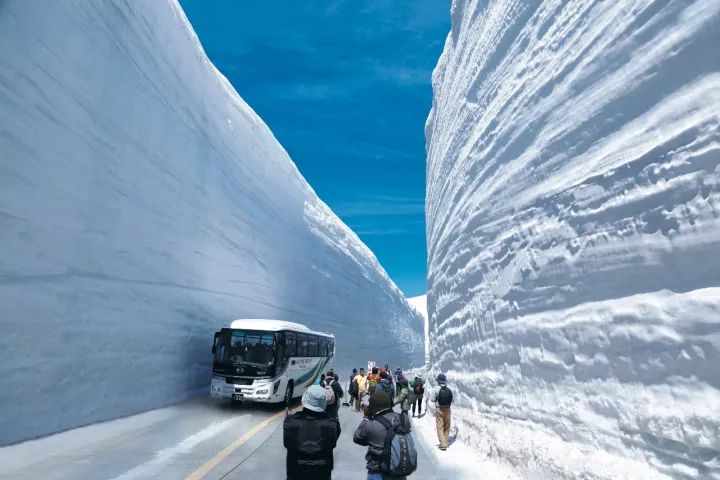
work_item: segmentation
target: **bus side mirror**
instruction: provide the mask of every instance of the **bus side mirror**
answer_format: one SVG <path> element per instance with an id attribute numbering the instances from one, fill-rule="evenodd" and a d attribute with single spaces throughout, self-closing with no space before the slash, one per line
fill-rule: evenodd
<path id="1" fill-rule="evenodd" d="M 220 336 L 220 332 L 215 332 L 214 337 L 213 345 L 211 350 L 213 355 L 216 353 L 218 340 L 219 336 Z"/>

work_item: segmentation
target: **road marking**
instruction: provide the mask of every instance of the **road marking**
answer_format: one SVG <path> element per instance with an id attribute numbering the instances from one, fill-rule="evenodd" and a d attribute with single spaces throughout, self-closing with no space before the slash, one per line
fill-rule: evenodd
<path id="1" fill-rule="evenodd" d="M 199 444 L 212 438 L 221 432 L 229 428 L 238 422 L 236 418 L 232 418 L 219 422 L 217 422 L 203 429 L 184 439 L 176 445 L 162 449 L 155 454 L 152 459 L 114 478 L 113 480 L 132 480 L 148 478 L 154 478 L 172 461 L 178 456 L 190 454 Z"/>
<path id="2" fill-rule="evenodd" d="M 225 448 L 206 463 L 185 478 L 185 480 L 200 480 L 205 477 L 208 473 L 216 467 L 237 449 L 275 420 L 286 414 L 284 410 L 277 413 L 261 422 Z"/>

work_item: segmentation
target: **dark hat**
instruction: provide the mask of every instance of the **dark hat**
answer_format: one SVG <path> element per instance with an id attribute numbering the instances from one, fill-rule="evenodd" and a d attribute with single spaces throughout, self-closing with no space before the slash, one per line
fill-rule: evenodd
<path id="1" fill-rule="evenodd" d="M 373 394 L 370 399 L 369 404 L 370 415 L 373 416 L 379 413 L 392 408 L 392 402 L 388 394 L 384 391 L 380 391 Z"/>
<path id="2" fill-rule="evenodd" d="M 437 377 L 437 381 L 440 383 L 446 383 L 447 380 L 445 374 L 443 373 L 439 373 Z"/>

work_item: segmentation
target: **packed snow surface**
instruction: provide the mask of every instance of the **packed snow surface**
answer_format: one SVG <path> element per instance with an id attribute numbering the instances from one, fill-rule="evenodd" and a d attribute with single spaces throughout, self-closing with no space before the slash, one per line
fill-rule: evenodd
<path id="1" fill-rule="evenodd" d="M 336 366 L 361 364 L 379 349 L 392 365 L 422 362 L 422 319 L 409 306 L 367 247 L 320 201 L 270 131 L 208 60 L 182 10 L 175 1 L 36 2 L 0 0 L 0 329 L 0 445 L 179 401 L 209 383 L 212 333 L 235 318 L 278 318 L 307 324 L 311 329 L 336 333 L 337 341 Z"/>
<path id="2" fill-rule="evenodd" d="M 454 0 L 452 7 L 452 29 L 433 77 L 434 105 L 427 124 L 428 174 L 427 196 L 431 359 L 434 372 L 445 371 L 457 392 L 454 414 L 460 436 L 482 452 L 553 478 L 720 478 L 720 134 L 720 2 L 716 0 L 559 1 L 512 1 Z"/>

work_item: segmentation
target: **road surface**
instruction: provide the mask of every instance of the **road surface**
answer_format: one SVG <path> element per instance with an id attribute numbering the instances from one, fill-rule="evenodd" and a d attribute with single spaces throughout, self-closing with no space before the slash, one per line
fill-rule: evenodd
<path id="1" fill-rule="evenodd" d="M 190 480 L 213 479 L 285 479 L 285 450 L 282 444 L 282 422 L 285 411 L 269 406 L 235 406 L 205 398 L 192 401 L 126 418 L 73 430 L 41 439 L 0 449 L 0 479 L 36 479 L 40 480 L 89 479 L 97 480 L 171 479 Z M 340 418 L 342 434 L 335 452 L 334 480 L 358 480 L 366 478 L 364 456 L 366 449 L 352 443 L 352 435 L 361 419 L 360 414 L 341 406 Z M 437 464 L 434 445 L 416 434 L 420 469 L 411 476 L 413 480 L 437 480 L 465 478 L 459 473 Z"/>

